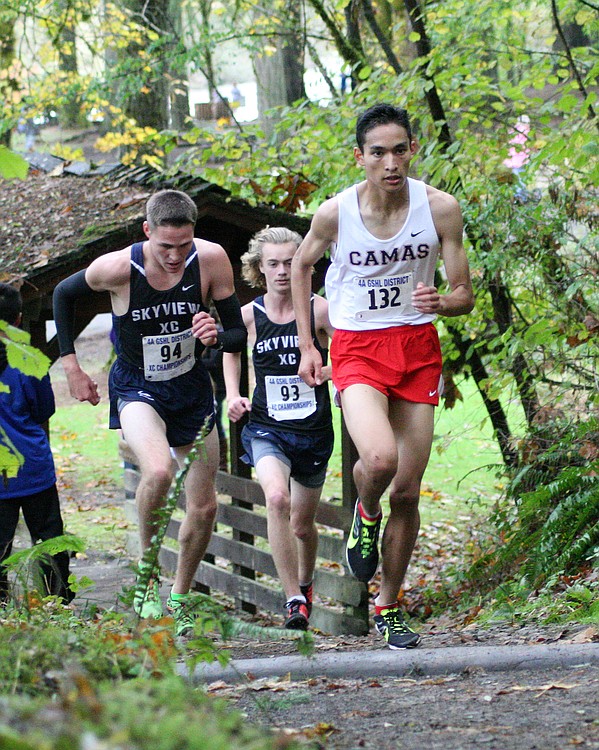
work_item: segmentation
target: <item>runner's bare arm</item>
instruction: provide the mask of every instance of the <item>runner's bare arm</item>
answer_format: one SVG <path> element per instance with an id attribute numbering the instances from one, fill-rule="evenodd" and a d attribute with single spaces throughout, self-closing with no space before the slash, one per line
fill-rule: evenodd
<path id="1" fill-rule="evenodd" d="M 239 421 L 245 413 L 251 411 L 251 402 L 249 398 L 241 396 L 239 390 L 241 374 L 241 353 L 223 353 L 223 372 L 226 389 L 227 411 L 229 419 L 234 422 Z M 248 304 L 241 308 L 242 315 L 244 323 L 247 327 L 250 339 L 254 339 L 254 322 L 252 305 Z"/>
<path id="2" fill-rule="evenodd" d="M 110 291 L 114 307 L 119 307 L 118 294 L 124 290 L 127 296 L 125 310 L 128 303 L 128 294 L 129 264 L 127 251 L 119 251 L 102 256 L 95 261 L 85 270 L 74 274 L 61 282 L 56 288 L 54 294 L 54 314 L 61 355 L 61 360 L 67 379 L 71 396 L 82 402 L 86 401 L 96 406 L 100 401 L 97 385 L 79 365 L 74 344 L 74 330 L 75 308 L 77 300 L 86 298 L 99 291 Z"/>
<path id="3" fill-rule="evenodd" d="M 314 314 L 316 334 L 319 339 L 321 346 L 329 348 L 334 330 L 330 322 L 328 311 L 328 304 L 327 300 L 319 295 L 315 295 L 314 302 Z M 331 364 L 322 367 L 321 371 L 322 383 L 331 379 L 332 371 Z"/>
<path id="4" fill-rule="evenodd" d="M 474 308 L 474 297 L 467 258 L 463 243 L 463 221 L 460 206 L 453 196 L 428 186 L 429 199 L 434 222 L 441 242 L 441 253 L 444 263 L 448 281 L 451 291 L 441 295 L 435 287 L 427 287 L 421 281 L 413 292 L 412 305 L 421 312 L 451 317 L 468 313 Z"/>
<path id="5" fill-rule="evenodd" d="M 312 289 L 311 280 L 313 266 L 324 254 L 331 244 L 336 240 L 338 221 L 338 207 L 336 199 L 331 199 L 323 204 L 314 215 L 310 229 L 294 256 L 292 262 L 291 285 L 293 302 L 298 332 L 301 360 L 298 373 L 307 384 L 312 387 L 321 381 L 322 359 L 312 342 L 310 323 L 310 298 Z"/>

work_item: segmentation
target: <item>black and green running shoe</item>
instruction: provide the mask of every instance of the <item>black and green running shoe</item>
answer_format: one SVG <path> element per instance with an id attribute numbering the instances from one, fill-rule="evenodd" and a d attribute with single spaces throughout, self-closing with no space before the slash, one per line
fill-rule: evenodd
<path id="1" fill-rule="evenodd" d="M 377 630 L 385 639 L 389 648 L 395 650 L 413 648 L 417 646 L 421 640 L 420 635 L 410 628 L 405 621 L 403 614 L 398 607 L 394 607 L 381 610 L 380 614 L 374 616 L 374 623 Z"/>
<path id="2" fill-rule="evenodd" d="M 378 541 L 382 518 L 382 512 L 376 520 L 370 521 L 363 518 L 360 512 L 358 498 L 356 502 L 352 526 L 346 546 L 346 556 L 349 569 L 353 576 L 364 583 L 368 583 L 375 575 L 379 562 Z"/>
<path id="3" fill-rule="evenodd" d="M 160 619 L 163 615 L 163 609 L 160 597 L 159 584 L 156 579 L 150 579 L 145 588 L 138 581 L 135 592 L 133 606 L 135 612 L 140 618 L 145 619 L 149 618 Z"/>
<path id="4" fill-rule="evenodd" d="M 178 595 L 176 599 L 169 595 L 166 607 L 169 614 L 173 617 L 175 624 L 175 635 L 178 637 L 190 636 L 193 634 L 195 622 L 198 616 L 200 599 L 192 594 Z"/>

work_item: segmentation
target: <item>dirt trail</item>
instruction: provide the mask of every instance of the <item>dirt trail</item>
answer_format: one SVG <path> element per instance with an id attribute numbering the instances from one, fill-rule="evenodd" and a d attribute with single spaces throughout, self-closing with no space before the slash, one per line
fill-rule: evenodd
<path id="1" fill-rule="evenodd" d="M 359 680 L 322 677 L 293 681 L 286 676 L 253 680 L 251 674 L 237 685 L 218 681 L 206 686 L 210 693 L 227 698 L 251 720 L 290 735 L 315 738 L 331 750 L 366 748 L 373 750 L 475 750 L 483 746 L 495 750 L 565 750 L 569 748 L 599 748 L 599 665 L 578 665 L 574 667 L 487 673 L 479 668 L 469 668 L 457 674 L 430 676 L 419 674 L 398 678 L 365 675 Z M 424 638 L 420 649 L 469 646 L 522 645 L 587 642 L 597 637 L 598 629 L 591 625 L 518 627 L 504 622 L 487 629 L 471 626 L 461 629 L 433 620 L 421 629 Z M 124 610 L 119 598 L 122 587 L 134 581 L 127 558 L 91 553 L 87 558 L 74 561 L 73 570 L 77 576 L 86 575 L 96 582 L 94 587 L 79 601 Z M 373 631 L 364 637 L 314 635 L 316 653 L 385 652 L 391 660 L 398 655 L 386 649 Z M 295 653 L 294 645 L 284 640 L 257 641 L 252 638 L 239 637 L 226 643 L 216 642 L 217 647 L 228 650 L 233 659 L 263 658 Z M 275 618 L 265 616 L 251 619 L 256 624 L 276 625 Z M 171 580 L 164 580 L 160 591 L 165 601 Z"/>
<path id="2" fill-rule="evenodd" d="M 240 685 L 211 684 L 209 691 L 227 697 L 252 720 L 288 734 L 312 737 L 333 750 L 360 748 L 420 750 L 473 750 L 482 747 L 498 750 L 565 750 L 569 748 L 599 748 L 599 667 L 579 665 L 569 669 L 486 673 L 476 668 L 457 674 L 433 677 L 417 674 L 399 679 L 366 675 L 359 679 L 314 678 L 292 682 L 287 678 L 243 681 Z M 468 646 L 517 645 L 599 641 L 599 625 L 546 626 L 500 623 L 488 628 L 461 624 L 448 618 L 437 618 L 420 627 L 423 637 L 421 649 Z M 86 575 L 96 583 L 93 588 L 79 597 L 80 606 L 89 603 L 105 608 L 125 609 L 118 594 L 134 581 L 130 560 L 123 554 L 112 554 L 90 550 L 85 558 L 72 560 L 72 571 L 79 577 Z M 356 651 L 386 652 L 392 660 L 396 654 L 387 650 L 373 630 L 363 637 L 314 634 L 316 653 L 342 653 Z M 282 640 L 258 641 L 240 637 L 224 645 L 234 659 L 281 656 L 296 651 L 292 643 Z M 108 335 L 81 340 L 79 350 L 82 362 L 89 362 L 109 351 Z M 52 373 L 58 404 L 69 397 L 60 371 Z M 271 626 L 281 623 L 277 617 L 265 615 L 253 618 L 252 622 Z M 165 578 L 160 592 L 165 602 L 171 581 Z M 97 374 L 103 394 L 107 396 L 104 371 Z M 86 504 L 94 503 L 93 493 L 86 487 Z M 96 499 L 99 505 L 103 503 L 101 488 Z M 233 615 L 232 602 L 223 599 Z"/>

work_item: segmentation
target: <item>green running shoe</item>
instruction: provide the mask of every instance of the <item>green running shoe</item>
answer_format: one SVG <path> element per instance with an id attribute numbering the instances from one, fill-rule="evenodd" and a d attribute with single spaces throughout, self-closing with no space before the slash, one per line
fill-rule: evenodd
<path id="1" fill-rule="evenodd" d="M 151 579 L 148 584 L 147 589 L 140 588 L 136 588 L 133 605 L 134 611 L 140 618 L 145 619 L 151 618 L 156 619 L 160 619 L 163 615 L 163 610 L 159 592 L 159 584 L 157 580 Z"/>
<path id="2" fill-rule="evenodd" d="M 389 648 L 395 650 L 413 648 L 417 646 L 421 640 L 420 635 L 410 628 L 405 621 L 403 614 L 398 606 L 387 609 L 383 609 L 380 614 L 374 616 L 374 623 L 377 630 L 385 639 Z"/>
<path id="3" fill-rule="evenodd" d="M 379 562 L 378 541 L 382 518 L 382 512 L 376 520 L 370 521 L 363 518 L 359 511 L 359 498 L 356 502 L 352 526 L 346 546 L 346 556 L 349 569 L 353 576 L 364 583 L 368 583 L 375 575 Z"/>
<path id="4" fill-rule="evenodd" d="M 181 598 L 174 599 L 169 595 L 166 606 L 168 612 L 173 618 L 175 622 L 175 636 L 181 636 L 191 635 L 193 633 L 195 621 L 198 615 L 197 609 L 199 602 L 199 598 L 189 594 L 181 595 Z"/>

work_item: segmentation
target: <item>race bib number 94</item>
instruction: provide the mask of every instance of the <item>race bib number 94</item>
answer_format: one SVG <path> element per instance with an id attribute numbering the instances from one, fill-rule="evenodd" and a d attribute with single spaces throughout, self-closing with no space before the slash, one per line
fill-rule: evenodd
<path id="1" fill-rule="evenodd" d="M 173 379 L 191 370 L 195 363 L 195 345 L 196 341 L 190 329 L 179 333 L 156 336 L 147 336 L 142 339 L 144 366 L 144 375 L 147 380 L 155 382 Z"/>
<path id="2" fill-rule="evenodd" d="M 407 306 L 411 305 L 411 297 L 413 289 L 413 278 L 412 273 L 394 276 L 371 278 L 357 278 L 356 287 L 355 320 L 368 320 L 393 321 L 394 317 L 399 311 L 404 312 Z"/>
<path id="3" fill-rule="evenodd" d="M 269 416 L 277 421 L 283 421 L 293 419 L 303 419 L 316 411 L 316 398 L 314 389 L 306 384 L 299 376 L 265 376 L 266 396 Z"/>

